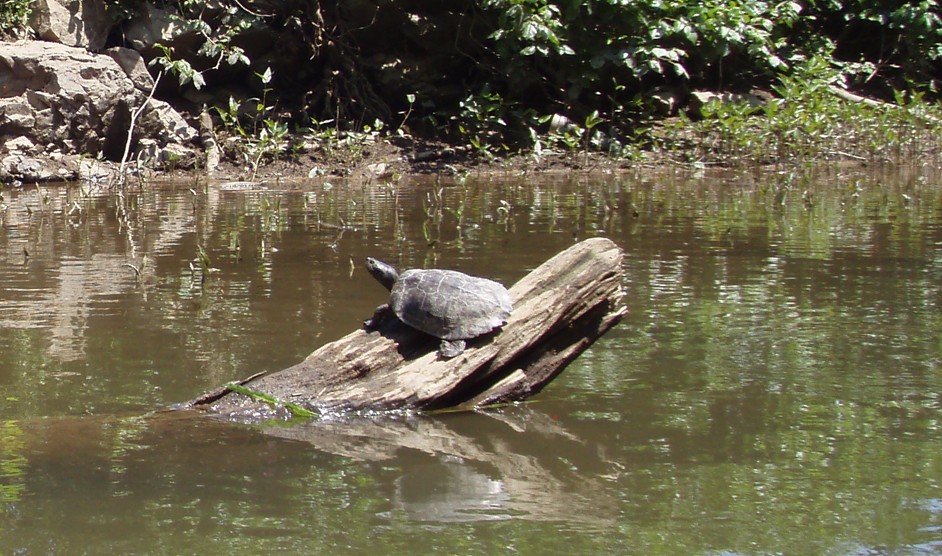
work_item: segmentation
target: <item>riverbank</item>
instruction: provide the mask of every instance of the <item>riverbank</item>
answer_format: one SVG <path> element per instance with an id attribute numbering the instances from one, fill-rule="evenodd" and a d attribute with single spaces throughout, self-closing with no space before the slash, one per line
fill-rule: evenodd
<path id="1" fill-rule="evenodd" d="M 358 127 L 339 123 L 301 126 L 278 120 L 229 117 L 217 111 L 196 112 L 152 97 L 158 81 L 149 76 L 139 55 L 122 48 L 105 55 L 92 55 L 55 44 L 28 42 L 8 47 L 21 80 L 56 73 L 58 82 L 70 84 L 59 93 L 52 113 L 28 107 L 31 97 L 25 85 L 23 95 L 3 101 L 9 120 L 0 158 L 0 179 L 14 186 L 53 181 L 77 181 L 108 185 L 186 175 L 246 181 L 334 176 L 382 180 L 408 174 L 436 174 L 563 172 L 616 172 L 645 167 L 799 167 L 819 163 L 939 165 L 942 155 L 942 107 L 917 95 L 900 96 L 892 103 L 856 95 L 818 74 L 813 66 L 774 90 L 737 94 L 696 91 L 662 116 L 638 121 L 631 130 L 619 128 L 597 115 L 580 123 L 558 113 L 529 132 L 529 141 L 513 144 L 414 134 L 407 125 L 388 126 L 379 121 Z M 102 77 L 69 70 L 77 55 L 110 77 L 110 85 Z M 68 126 L 55 125 L 76 112 L 88 115 Z M 92 116 L 96 106 L 109 105 L 108 111 Z M 38 51 L 31 58 L 27 45 Z"/>
<path id="2" fill-rule="evenodd" d="M 59 180 L 122 183 L 127 179 L 188 172 L 245 180 L 326 175 L 381 177 L 405 173 L 499 171 L 615 171 L 640 165 L 740 166 L 794 165 L 837 160 L 869 163 L 938 160 L 940 129 L 939 15 L 932 4 L 887 9 L 849 0 L 816 7 L 787 2 L 770 10 L 736 4 L 707 10 L 699 3 L 562 4 L 486 2 L 432 10 L 393 3 L 370 10 L 348 10 L 318 3 L 286 4 L 228 2 L 209 8 L 197 4 L 87 0 L 81 6 L 14 2 L 0 10 L 0 69 L 6 78 L 0 103 L 0 183 L 29 183 Z"/>

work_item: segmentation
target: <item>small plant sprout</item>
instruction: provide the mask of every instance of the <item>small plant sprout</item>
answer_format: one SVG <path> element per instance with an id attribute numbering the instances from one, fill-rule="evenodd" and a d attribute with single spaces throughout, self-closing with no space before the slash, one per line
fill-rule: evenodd
<path id="1" fill-rule="evenodd" d="M 207 275 L 210 274 L 220 272 L 219 269 L 211 266 L 211 260 L 209 256 L 202 245 L 198 243 L 197 248 L 197 255 L 190 264 L 191 275 L 195 276 L 198 272 L 199 276 L 199 283 L 202 284 L 205 280 Z M 195 285 L 195 280 L 192 281 Z"/>
<path id="2" fill-rule="evenodd" d="M 406 111 L 402 112 L 403 118 L 396 130 L 396 134 L 401 136 L 403 133 L 403 128 L 412 112 L 413 108 L 416 98 L 415 94 L 410 93 L 406 95 L 406 99 L 408 103 L 408 107 Z"/>
<path id="3" fill-rule="evenodd" d="M 187 60 L 173 58 L 173 49 L 158 42 L 153 45 L 162 51 L 162 55 L 155 58 L 149 64 L 161 66 L 164 71 L 176 75 L 181 86 L 192 83 L 195 89 L 201 89 L 205 84 L 205 80 L 202 73 L 193 68 Z"/>

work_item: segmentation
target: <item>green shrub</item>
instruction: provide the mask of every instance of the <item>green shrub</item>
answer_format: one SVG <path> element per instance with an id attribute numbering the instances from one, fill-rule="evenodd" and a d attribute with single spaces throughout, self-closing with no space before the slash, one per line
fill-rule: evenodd
<path id="1" fill-rule="evenodd" d="M 883 91 L 906 88 L 939 92 L 939 73 L 942 68 L 942 20 L 939 2 L 935 0 L 899 1 L 883 0 L 818 0 L 811 3 L 807 16 L 819 33 L 832 39 L 837 60 L 869 63 L 873 71 L 861 77 L 859 84 L 873 86 L 884 85 Z"/>
<path id="2" fill-rule="evenodd" d="M 276 78 L 270 86 L 269 104 L 298 123 L 332 120 L 337 130 L 358 130 L 364 122 L 383 121 L 393 128 L 398 115 L 411 114 L 408 132 L 458 137 L 485 154 L 507 146 L 530 146 L 556 114 L 572 122 L 584 122 L 595 113 L 600 123 L 593 134 L 578 135 L 574 129 L 555 138 L 557 144 L 575 141 L 583 150 L 594 141 L 608 150 L 619 141 L 638 138 L 638 130 L 655 116 L 653 91 L 677 91 L 679 96 L 696 89 L 741 92 L 754 88 L 800 87 L 811 61 L 821 61 L 838 83 L 890 101 L 917 97 L 930 102 L 937 96 L 942 58 L 942 27 L 937 0 L 752 0 L 744 3 L 725 0 L 481 0 L 463 3 L 384 2 L 351 4 L 301 0 L 270 2 L 166 0 L 160 4 L 178 14 L 180 23 L 203 41 L 189 53 L 177 52 L 165 57 L 184 87 L 199 86 L 201 74 L 223 69 L 220 73 L 250 84 L 254 73 L 271 66 Z M 716 106 L 716 117 L 732 124 L 738 117 L 730 107 Z M 779 126 L 794 106 L 773 107 Z M 723 147 L 748 150 L 748 146 L 732 141 L 735 131 Z M 132 11 L 137 0 L 110 0 Z M 277 37 L 271 44 L 258 44 L 258 37 Z M 807 119 L 815 112 L 804 103 Z M 788 151 L 804 148 L 789 142 Z M 223 111 L 227 98 L 216 99 Z"/>
<path id="3" fill-rule="evenodd" d="M 930 162 L 940 155 L 938 138 L 942 133 L 942 112 L 938 105 L 927 102 L 920 93 L 905 94 L 898 92 L 894 102 L 882 104 L 850 101 L 836 95 L 832 87 L 845 79 L 840 66 L 826 57 L 818 56 L 798 64 L 787 74 L 783 74 L 774 89 L 777 96 L 761 107 L 753 107 L 745 103 L 712 101 L 700 110 L 702 118 L 696 121 L 685 120 L 683 127 L 696 137 L 696 159 L 737 164 L 806 162 L 813 160 L 859 160 L 874 164 L 913 161 Z"/>
<path id="4" fill-rule="evenodd" d="M 28 18 L 30 11 L 31 0 L 0 0 L 0 36 L 8 36 L 26 28 Z"/>

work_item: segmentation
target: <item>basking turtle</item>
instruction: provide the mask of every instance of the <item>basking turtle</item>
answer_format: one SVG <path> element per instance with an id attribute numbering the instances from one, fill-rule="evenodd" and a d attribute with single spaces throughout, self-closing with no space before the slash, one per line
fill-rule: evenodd
<path id="1" fill-rule="evenodd" d="M 425 270 L 412 269 L 399 274 L 393 266 L 373 258 L 367 258 L 366 266 L 371 275 L 391 291 L 389 303 L 379 307 L 373 317 L 364 323 L 369 328 L 375 328 L 389 309 L 407 325 L 441 339 L 439 354 L 444 359 L 455 357 L 465 350 L 465 340 L 485 334 L 505 324 L 512 310 L 509 292 L 501 284 L 487 279 L 475 277 L 456 271 L 435 269 Z"/>

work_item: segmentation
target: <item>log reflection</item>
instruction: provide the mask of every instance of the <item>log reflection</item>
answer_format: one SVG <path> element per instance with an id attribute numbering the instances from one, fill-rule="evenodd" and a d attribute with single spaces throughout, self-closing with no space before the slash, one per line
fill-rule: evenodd
<path id="1" fill-rule="evenodd" d="M 395 507 L 414 519 L 436 521 L 491 520 L 517 518 L 553 521 L 576 521 L 604 526 L 614 521 L 616 502 L 599 476 L 611 471 L 615 465 L 549 415 L 523 406 L 495 410 L 438 415 L 394 414 L 344 417 L 336 420 L 313 421 L 289 428 L 273 427 L 264 429 L 265 434 L 306 442 L 323 451 L 364 462 L 382 462 L 400 467 L 403 473 L 389 487 L 389 496 Z"/>

